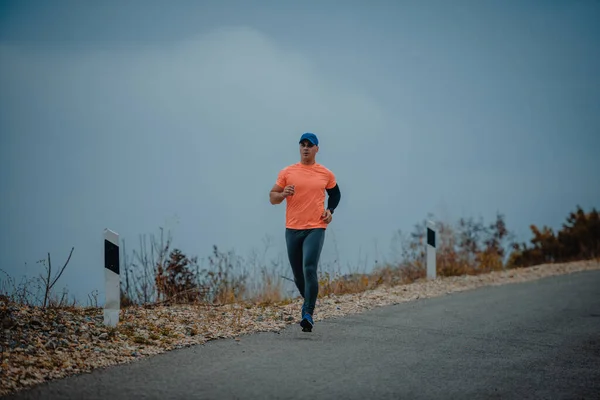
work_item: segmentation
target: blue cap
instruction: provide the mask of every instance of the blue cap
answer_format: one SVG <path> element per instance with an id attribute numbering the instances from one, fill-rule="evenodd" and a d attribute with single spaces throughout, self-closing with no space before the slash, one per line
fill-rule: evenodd
<path id="1" fill-rule="evenodd" d="M 318 139 L 316 135 L 312 133 L 308 132 L 307 132 L 303 134 L 300 139 L 299 142 L 302 142 L 303 140 L 307 140 L 314 144 L 318 146 Z"/>

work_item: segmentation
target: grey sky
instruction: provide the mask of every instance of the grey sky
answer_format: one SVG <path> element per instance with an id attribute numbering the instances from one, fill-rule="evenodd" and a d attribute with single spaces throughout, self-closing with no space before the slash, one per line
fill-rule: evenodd
<path id="1" fill-rule="evenodd" d="M 272 257 L 285 251 L 283 238 L 284 206 L 270 206 L 267 194 L 281 168 L 298 160 L 297 138 L 305 131 L 315 132 L 322 142 L 318 160 L 337 175 L 343 197 L 325 242 L 323 261 L 332 260 L 338 250 L 342 264 L 371 263 L 374 258 L 388 256 L 394 230 L 409 231 L 430 212 L 453 223 L 460 217 L 482 217 L 490 223 L 497 210 L 506 215 L 508 227 L 527 241 L 530 223 L 558 228 L 577 203 L 587 209 L 600 206 L 600 161 L 600 1 L 407 2 L 343 3 L 221 2 L 34 2 L 0 1 L 0 181 L 2 185 L 2 269 L 16 277 L 41 271 L 35 263 L 50 251 L 55 264 L 62 263 L 74 245 L 74 257 L 62 280 L 82 300 L 93 288 L 102 291 L 102 232 L 105 226 L 118 232 L 131 250 L 138 245 L 138 234 L 158 234 L 159 225 L 172 230 L 176 245 L 189 255 L 208 256 L 213 244 L 244 256 L 252 249 L 262 250 L 264 236 L 273 237 Z"/>

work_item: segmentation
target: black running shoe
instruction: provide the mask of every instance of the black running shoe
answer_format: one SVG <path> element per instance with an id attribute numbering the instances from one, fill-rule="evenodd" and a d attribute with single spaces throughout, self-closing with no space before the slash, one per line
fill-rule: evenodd
<path id="1" fill-rule="evenodd" d="M 310 314 L 305 314 L 301 322 L 300 323 L 303 332 L 312 332 L 312 327 L 313 329 L 314 324 L 313 320 Z"/>

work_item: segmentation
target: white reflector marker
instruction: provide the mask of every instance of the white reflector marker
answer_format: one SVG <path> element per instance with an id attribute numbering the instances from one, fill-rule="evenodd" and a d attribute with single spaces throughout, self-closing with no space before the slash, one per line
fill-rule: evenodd
<path id="1" fill-rule="evenodd" d="M 427 279 L 436 279 L 436 232 L 435 225 L 433 221 L 428 221 L 427 224 Z"/>
<path id="2" fill-rule="evenodd" d="M 105 293 L 106 295 L 104 309 L 104 324 L 112 327 L 116 326 L 119 320 L 120 304 L 120 284 L 119 241 L 119 235 L 108 229 L 104 229 L 104 247 Z"/>

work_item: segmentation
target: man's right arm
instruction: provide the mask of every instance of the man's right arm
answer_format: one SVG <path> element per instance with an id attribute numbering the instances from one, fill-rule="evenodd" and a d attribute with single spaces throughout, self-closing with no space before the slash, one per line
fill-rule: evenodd
<path id="1" fill-rule="evenodd" d="M 270 200 L 271 204 L 280 204 L 285 198 L 285 196 L 283 192 L 284 188 L 276 184 L 272 187 L 272 188 L 270 192 Z"/>
<path id="2" fill-rule="evenodd" d="M 270 192 L 270 203 L 275 205 L 281 203 L 287 197 L 289 190 L 286 190 L 287 180 L 287 169 L 285 168 L 280 170 L 277 177 L 276 181 Z"/>

